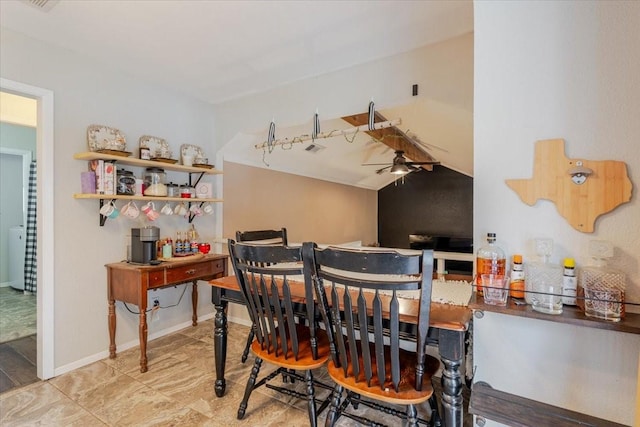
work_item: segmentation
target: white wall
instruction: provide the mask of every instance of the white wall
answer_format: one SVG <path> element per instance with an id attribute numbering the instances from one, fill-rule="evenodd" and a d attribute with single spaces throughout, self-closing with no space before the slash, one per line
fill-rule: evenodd
<path id="1" fill-rule="evenodd" d="M 107 355 L 108 345 L 106 275 L 104 264 L 124 259 L 130 228 L 140 226 L 135 222 L 122 219 L 110 221 L 103 227 L 98 226 L 98 201 L 74 200 L 72 194 L 80 191 L 79 173 L 87 169 L 87 163 L 71 159 L 74 153 L 87 150 L 86 129 L 88 125 L 99 124 L 116 127 L 125 133 L 128 150 L 137 151 L 139 137 L 146 134 L 162 137 L 168 141 L 176 156 L 180 143 L 199 144 L 211 158 L 217 149 L 213 136 L 213 113 L 210 105 L 122 74 L 111 68 L 107 57 L 104 63 L 98 63 L 65 50 L 26 37 L 2 28 L 0 40 L 0 73 L 3 78 L 51 90 L 55 100 L 55 157 L 54 162 L 55 198 L 55 284 L 55 367 L 56 373 Z M 149 325 L 149 335 L 189 322 L 191 317 L 190 289 L 178 306 L 161 312 L 160 320 Z M 117 344 L 136 342 L 138 336 L 138 316 L 131 314 L 119 303 L 117 307 Z M 183 219 L 165 218 L 158 225 L 163 236 L 188 228 L 188 223 Z M 205 315 L 213 312 L 208 285 L 201 285 L 198 314 Z M 206 238 L 214 237 L 215 219 L 208 216 L 196 219 L 196 227 Z M 182 288 L 159 291 L 162 306 L 177 302 Z M 171 173 L 170 179 L 186 181 L 186 175 Z"/>
<path id="2" fill-rule="evenodd" d="M 579 266 L 588 262 L 587 246 L 590 239 L 604 239 L 614 243 L 616 258 L 612 264 L 627 274 L 627 300 L 640 304 L 640 203 L 637 197 L 638 176 L 640 169 L 640 48 L 640 3 L 615 1 L 601 2 L 481 2 L 475 2 L 475 137 L 474 222 L 475 244 L 479 245 L 487 231 L 494 231 L 507 253 L 524 252 L 525 261 L 533 256 L 532 239 L 536 237 L 552 237 L 556 243 L 555 261 L 567 256 L 575 257 Z M 640 336 L 559 325 L 554 323 L 496 315 L 488 315 L 475 322 L 475 351 L 476 380 L 487 381 L 495 388 L 631 425 L 633 419 Z M 532 207 L 525 205 L 504 183 L 505 179 L 531 177 L 535 140 L 564 137 L 567 156 L 598 160 L 620 160 L 626 162 L 635 188 L 630 202 L 599 218 L 593 234 L 579 233 L 559 216 L 553 203 L 541 200 Z"/>

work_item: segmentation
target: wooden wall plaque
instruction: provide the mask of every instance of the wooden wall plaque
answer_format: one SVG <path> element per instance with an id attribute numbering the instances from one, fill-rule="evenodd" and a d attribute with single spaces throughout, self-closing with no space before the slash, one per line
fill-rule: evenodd
<path id="1" fill-rule="evenodd" d="M 504 182 L 518 194 L 523 202 L 531 206 L 539 199 L 546 199 L 554 202 L 560 214 L 578 231 L 590 233 L 594 231 L 596 219 L 601 215 L 611 211 L 621 204 L 630 201 L 632 193 L 632 184 L 627 172 L 627 168 L 625 162 L 610 160 L 598 160 L 570 159 L 565 156 L 563 138 L 536 141 L 533 177 L 529 179 L 509 179 Z M 581 177 L 570 173 L 581 170 L 575 168 L 582 168 L 588 173 Z"/>

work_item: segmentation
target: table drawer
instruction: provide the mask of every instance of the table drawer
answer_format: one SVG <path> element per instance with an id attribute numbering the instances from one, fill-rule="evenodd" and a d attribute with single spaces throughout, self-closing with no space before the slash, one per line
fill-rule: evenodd
<path id="1" fill-rule="evenodd" d="M 178 283 L 203 278 L 209 278 L 216 274 L 223 272 L 223 260 L 214 260 L 212 261 L 170 268 L 166 270 L 166 278 L 167 284 L 172 283 Z"/>

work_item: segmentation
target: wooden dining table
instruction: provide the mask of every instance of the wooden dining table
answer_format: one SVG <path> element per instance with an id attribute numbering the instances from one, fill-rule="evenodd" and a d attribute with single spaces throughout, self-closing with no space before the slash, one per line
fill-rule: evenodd
<path id="1" fill-rule="evenodd" d="M 442 379 L 441 377 L 442 391 L 441 399 L 443 410 L 443 425 L 447 427 L 461 427 L 463 423 L 462 375 L 460 369 L 465 357 L 465 337 L 471 320 L 472 312 L 469 307 L 444 304 L 432 302 L 431 307 L 429 340 L 438 346 L 439 357 L 443 364 Z M 245 301 L 235 276 L 226 276 L 208 281 L 212 288 L 212 301 L 216 310 L 214 322 L 214 343 L 216 374 L 216 379 L 214 388 L 216 396 L 220 397 L 224 395 L 226 386 L 225 375 L 228 330 L 227 325 L 227 308 L 229 302 L 245 305 Z M 411 325 L 417 324 L 417 318 L 419 303 L 417 299 L 404 298 L 401 302 L 401 313 L 400 320 L 411 329 Z M 292 301 L 306 304 L 304 282 L 290 282 Z"/>

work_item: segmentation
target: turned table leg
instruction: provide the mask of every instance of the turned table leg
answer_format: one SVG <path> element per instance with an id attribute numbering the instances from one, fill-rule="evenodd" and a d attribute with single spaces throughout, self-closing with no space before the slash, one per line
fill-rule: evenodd
<path id="1" fill-rule="evenodd" d="M 224 395 L 226 386 L 226 381 L 224 377 L 225 373 L 225 369 L 227 348 L 227 336 L 228 332 L 227 323 L 226 311 L 228 304 L 226 301 L 218 300 L 215 305 L 216 312 L 215 316 L 214 335 L 214 345 L 216 370 L 215 393 L 217 397 L 221 397 Z"/>
<path id="2" fill-rule="evenodd" d="M 148 330 L 146 318 L 146 307 L 139 307 L 140 312 L 139 316 L 140 320 L 139 325 L 140 354 L 140 372 L 144 373 L 148 371 L 147 362 L 147 356 L 146 352 L 147 344 L 147 336 Z"/>
<path id="3" fill-rule="evenodd" d="M 198 292 L 197 281 L 193 281 L 192 294 L 192 326 L 197 326 L 198 322 L 197 310 L 198 300 Z"/>
<path id="4" fill-rule="evenodd" d="M 115 300 L 111 298 L 108 302 L 108 321 L 110 342 L 109 349 L 109 357 L 112 359 L 116 357 L 116 350 L 115 337 L 116 327 L 115 304 Z"/>
<path id="5" fill-rule="evenodd" d="M 438 344 L 440 357 L 444 365 L 441 381 L 443 394 L 442 399 L 444 425 L 447 427 L 462 427 L 463 423 L 463 408 L 462 385 L 462 378 L 460 370 L 464 355 L 464 332 L 460 331 L 440 330 Z"/>

